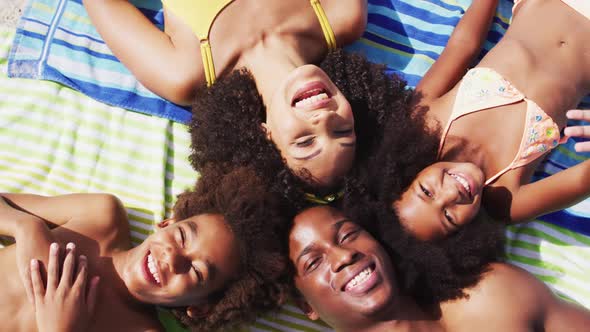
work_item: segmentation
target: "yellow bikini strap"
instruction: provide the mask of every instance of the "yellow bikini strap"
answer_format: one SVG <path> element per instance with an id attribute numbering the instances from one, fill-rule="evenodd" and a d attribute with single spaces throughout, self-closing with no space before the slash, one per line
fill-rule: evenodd
<path id="1" fill-rule="evenodd" d="M 215 70 L 213 62 L 211 47 L 209 43 L 208 39 L 202 39 L 201 42 L 200 47 L 203 65 L 207 86 L 210 87 L 215 81 Z"/>
<path id="2" fill-rule="evenodd" d="M 305 199 L 310 202 L 318 204 L 327 205 L 341 198 L 344 194 L 344 190 L 342 190 L 338 192 L 337 193 L 328 195 L 323 197 L 319 197 L 311 193 L 305 193 Z"/>
<path id="3" fill-rule="evenodd" d="M 319 0 L 310 0 L 310 2 L 318 19 L 322 29 L 324 35 L 327 42 L 328 48 L 331 51 L 337 48 L 335 36 L 324 11 L 321 5 Z"/>

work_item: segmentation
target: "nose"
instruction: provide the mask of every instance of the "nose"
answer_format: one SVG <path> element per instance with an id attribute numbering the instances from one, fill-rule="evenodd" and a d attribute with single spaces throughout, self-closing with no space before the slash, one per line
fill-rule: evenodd
<path id="1" fill-rule="evenodd" d="M 459 198 L 460 197 L 459 192 L 456 187 L 452 185 L 446 184 L 439 189 L 439 193 L 437 199 L 438 200 L 440 205 L 443 206 L 447 206 L 453 203 L 457 203 Z"/>
<path id="2" fill-rule="evenodd" d="M 339 272 L 347 266 L 352 264 L 358 259 L 359 253 L 355 250 L 349 248 L 341 247 L 334 247 L 330 257 L 331 263 L 331 268 L 332 272 Z"/>
<path id="3" fill-rule="evenodd" d="M 191 261 L 176 248 L 173 246 L 167 246 L 163 252 L 164 260 L 168 265 L 171 272 L 175 274 L 180 274 L 185 273 L 189 271 L 191 267 Z"/>
<path id="4" fill-rule="evenodd" d="M 335 112 L 328 110 L 322 109 L 314 112 L 311 117 L 311 121 L 313 125 L 318 125 L 324 123 L 328 123 L 330 119 L 334 117 L 336 115 Z"/>

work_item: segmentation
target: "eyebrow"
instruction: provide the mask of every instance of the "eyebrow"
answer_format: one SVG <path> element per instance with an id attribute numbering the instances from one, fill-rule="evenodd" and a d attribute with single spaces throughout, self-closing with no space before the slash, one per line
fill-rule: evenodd
<path id="1" fill-rule="evenodd" d="M 346 147 L 354 147 L 356 144 L 356 142 L 352 142 L 350 143 L 340 143 L 341 146 Z"/>
<path id="2" fill-rule="evenodd" d="M 188 220 L 187 223 L 190 229 L 192 234 L 191 234 L 193 237 L 196 232 L 197 234 L 197 229 L 198 227 L 194 221 L 192 220 Z"/>
<path id="3" fill-rule="evenodd" d="M 295 264 L 298 265 L 301 258 L 314 250 L 316 247 L 315 243 L 310 243 L 312 244 L 307 245 L 301 252 L 296 259 L 296 260 Z M 340 230 L 343 224 L 350 221 L 350 220 L 346 219 L 342 219 L 333 224 L 332 226 L 335 230 L 337 234 L 339 230 Z"/>
<path id="4" fill-rule="evenodd" d="M 307 156 L 303 157 L 294 157 L 295 159 L 300 160 L 308 160 L 313 158 L 321 153 L 322 149 L 321 148 L 319 149 Z"/>

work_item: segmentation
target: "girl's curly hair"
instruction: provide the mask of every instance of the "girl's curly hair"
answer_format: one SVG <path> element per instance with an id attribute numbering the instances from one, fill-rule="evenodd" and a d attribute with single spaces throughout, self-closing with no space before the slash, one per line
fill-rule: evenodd
<path id="1" fill-rule="evenodd" d="M 392 202 L 398 200 L 420 171 L 427 166 L 436 162 L 440 136 L 440 128 L 429 127 L 425 120 L 426 109 L 418 107 L 412 109 L 408 103 L 407 113 L 396 113 L 387 119 L 381 144 L 370 158 L 366 167 L 352 177 L 346 178 L 345 193 L 342 204 L 344 211 L 355 220 L 362 221 L 363 226 L 377 237 L 389 251 L 397 270 L 403 288 L 422 304 L 433 304 L 466 296 L 463 290 L 476 284 L 491 262 L 502 259 L 504 235 L 502 223 L 487 216 L 483 208 L 475 219 L 457 232 L 437 242 L 420 242 L 405 230 L 396 212 L 392 207 Z"/>
<path id="2" fill-rule="evenodd" d="M 195 170 L 201 170 L 204 166 L 212 163 L 224 169 L 247 165 L 253 167 L 257 173 L 273 179 L 270 189 L 290 201 L 293 206 L 300 208 L 304 206 L 303 192 L 311 192 L 321 195 L 334 192 L 336 188 L 319 188 L 310 183 L 310 177 L 305 174 L 297 174 L 289 169 L 275 145 L 267 139 L 260 126 L 266 119 L 265 107 L 256 87 L 255 80 L 247 70 L 243 69 L 233 72 L 218 81 L 212 87 L 198 91 L 192 111 L 193 115 L 189 130 L 191 134 L 192 146 L 190 160 Z M 383 72 L 384 66 L 370 63 L 363 56 L 350 54 L 338 50 L 327 55 L 320 65 L 351 104 L 355 120 L 355 130 L 357 137 L 357 145 L 354 167 L 361 167 L 373 152 L 381 139 L 383 125 L 390 114 L 406 112 L 410 94 L 403 80 L 396 76 L 386 76 Z"/>
<path id="3" fill-rule="evenodd" d="M 172 309 L 173 314 L 187 327 L 194 331 L 206 331 L 226 329 L 242 323 L 254 320 L 257 315 L 266 311 L 276 309 L 283 303 L 286 297 L 286 288 L 280 280 L 286 275 L 287 259 L 280 253 L 281 245 L 276 236 L 286 224 L 280 213 L 279 201 L 269 194 L 261 179 L 251 170 L 244 168 L 238 168 L 226 174 L 214 167 L 205 167 L 194 191 L 186 191 L 179 196 L 174 208 L 174 216 L 178 221 L 200 214 L 208 213 L 221 214 L 238 242 L 241 267 L 235 278 L 222 290 L 210 298 L 211 309 L 206 316 L 193 319 L 187 315 L 186 307 Z"/>
<path id="4" fill-rule="evenodd" d="M 427 307 L 447 301 L 465 297 L 465 290 L 476 285 L 489 267 L 490 263 L 500 261 L 504 256 L 504 226 L 499 222 L 490 218 L 478 218 L 463 227 L 457 232 L 437 242 L 429 242 L 421 241 L 415 238 L 405 230 L 390 207 L 375 203 L 368 208 L 360 205 L 348 206 L 345 210 L 352 220 L 356 220 L 376 238 L 387 250 L 391 257 L 395 268 L 397 281 L 402 291 L 413 298 L 421 305 Z"/>

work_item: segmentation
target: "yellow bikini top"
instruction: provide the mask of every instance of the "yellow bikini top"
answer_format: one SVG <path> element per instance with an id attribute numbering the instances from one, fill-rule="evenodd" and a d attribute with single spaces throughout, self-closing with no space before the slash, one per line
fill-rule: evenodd
<path id="1" fill-rule="evenodd" d="M 214 21 L 224 8 L 230 4 L 234 0 L 162 0 L 165 7 L 179 17 L 190 26 L 192 30 L 199 39 L 201 43 L 201 50 L 202 58 L 207 84 L 210 87 L 215 81 L 215 72 L 209 38 L 210 31 Z M 327 42 L 329 50 L 336 50 L 336 42 L 334 34 L 319 0 L 309 0 L 312 7 L 320 23 L 322 30 Z"/>

